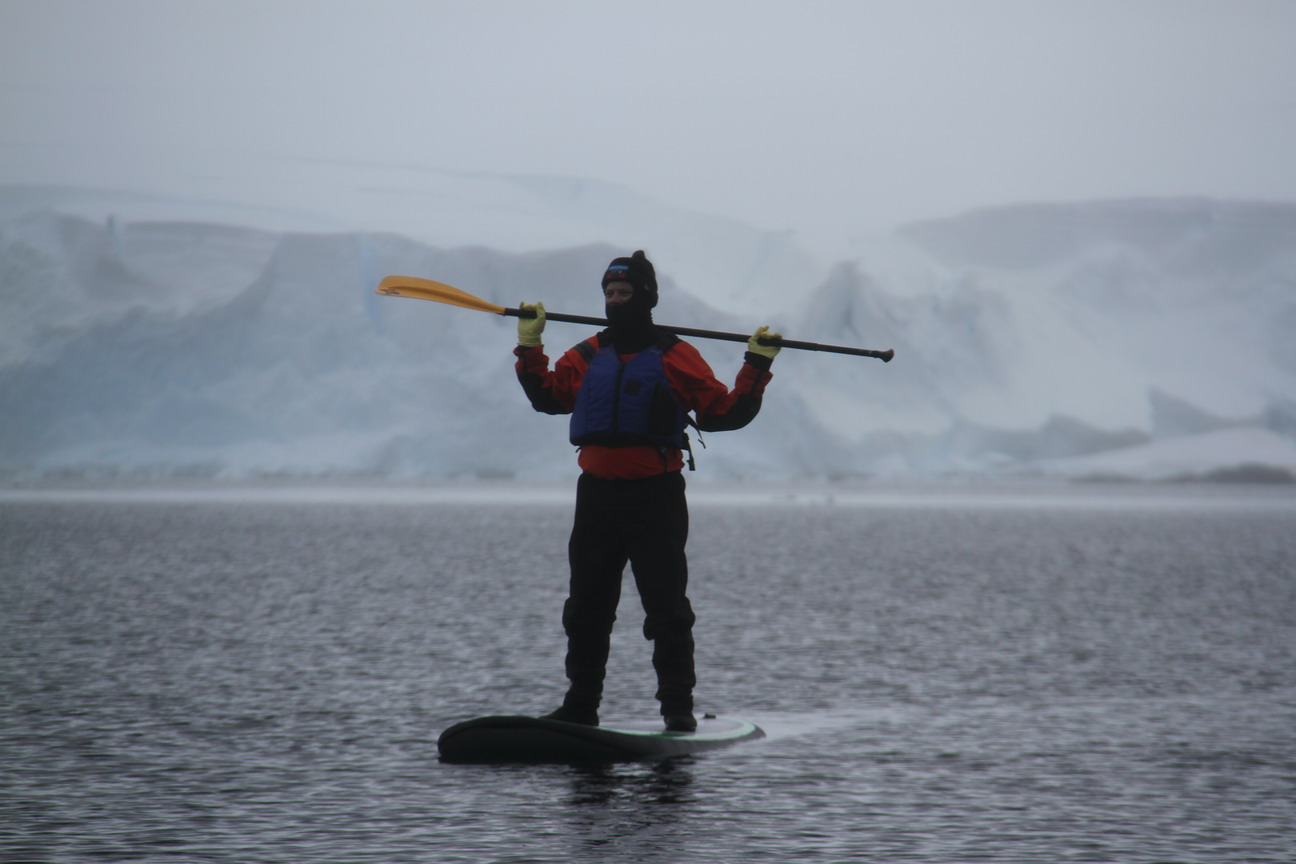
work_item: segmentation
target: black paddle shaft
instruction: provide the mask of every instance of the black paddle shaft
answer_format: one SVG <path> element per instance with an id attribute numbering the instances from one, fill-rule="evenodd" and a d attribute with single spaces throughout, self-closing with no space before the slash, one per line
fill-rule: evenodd
<path id="1" fill-rule="evenodd" d="M 763 339 L 760 344 L 775 345 L 785 348 L 833 353 L 876 358 L 888 363 L 894 355 L 894 349 L 876 350 L 784 339 Z M 678 335 L 746 343 L 751 337 L 742 334 L 668 325 L 658 325 Z M 546 312 L 546 320 L 605 327 L 609 324 L 606 319 L 592 317 Z M 523 318 L 536 318 L 536 311 L 529 309 L 504 308 L 502 315 Z"/>

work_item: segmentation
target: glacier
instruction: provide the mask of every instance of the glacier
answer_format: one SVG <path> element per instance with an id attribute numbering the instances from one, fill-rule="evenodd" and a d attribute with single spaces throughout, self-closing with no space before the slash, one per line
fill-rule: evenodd
<path id="1" fill-rule="evenodd" d="M 0 186 L 0 484 L 174 479 L 557 480 L 576 472 L 564 420 L 532 413 L 512 375 L 513 321 L 498 316 L 372 293 L 382 276 L 401 273 L 447 282 L 503 306 L 542 299 L 551 310 L 599 316 L 598 276 L 609 259 L 642 247 L 656 263 L 662 286 L 657 322 L 744 332 L 766 322 L 792 339 L 897 350 L 892 362 L 788 350 L 780 354 L 760 418 L 741 432 L 705 435 L 694 477 L 703 483 L 995 477 L 1125 479 L 1294 480 L 1296 471 L 1296 204 L 1198 199 L 1140 199 L 1007 205 L 916 223 L 824 253 L 790 232 L 759 230 L 729 219 L 681 210 L 605 184 L 546 178 L 456 177 L 423 194 L 418 212 L 342 226 L 224 202 L 183 201 L 104 190 L 26 186 Z M 733 380 L 742 358 L 738 344 L 693 340 L 722 380 Z M 588 328 L 551 323 L 545 335 L 552 358 L 588 334 Z"/>

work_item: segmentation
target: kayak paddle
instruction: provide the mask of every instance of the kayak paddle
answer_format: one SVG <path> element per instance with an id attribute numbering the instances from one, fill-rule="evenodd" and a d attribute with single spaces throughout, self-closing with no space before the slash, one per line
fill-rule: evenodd
<path id="1" fill-rule="evenodd" d="M 416 277 L 393 275 L 383 279 L 375 293 L 388 296 L 430 300 L 475 310 L 506 316 L 525 318 L 535 318 L 535 311 L 501 306 L 482 299 L 450 285 Z M 784 339 L 762 339 L 765 344 L 776 344 L 784 348 L 826 352 L 877 358 L 889 363 L 894 355 L 893 349 L 874 350 Z M 751 336 L 742 334 L 658 324 L 664 329 L 679 335 L 747 343 Z M 550 312 L 546 311 L 546 320 L 606 327 L 607 319 Z"/>

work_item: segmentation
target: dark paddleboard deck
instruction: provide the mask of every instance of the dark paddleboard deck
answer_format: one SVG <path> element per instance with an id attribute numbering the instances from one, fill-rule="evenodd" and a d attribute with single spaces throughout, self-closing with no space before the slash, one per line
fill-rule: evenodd
<path id="1" fill-rule="evenodd" d="M 539 763 L 616 762 L 658 760 L 727 746 L 764 737 L 764 732 L 753 723 L 734 719 L 707 717 L 699 721 L 698 729 L 691 733 L 665 732 L 661 721 L 596 727 L 529 716 L 500 715 L 483 717 L 460 722 L 446 729 L 439 737 L 438 750 L 443 761 L 455 763 L 499 763 L 514 762 Z"/>

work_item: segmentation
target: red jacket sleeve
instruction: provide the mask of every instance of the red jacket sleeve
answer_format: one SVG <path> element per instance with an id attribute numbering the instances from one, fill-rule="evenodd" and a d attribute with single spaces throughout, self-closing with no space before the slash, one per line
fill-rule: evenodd
<path id="1" fill-rule="evenodd" d="M 667 378 L 687 409 L 693 411 L 700 431 L 728 431 L 745 427 L 759 412 L 765 387 L 772 378 L 769 358 L 747 352 L 732 390 L 718 380 L 707 363 L 693 346 L 681 340 L 665 356 Z"/>
<path id="2" fill-rule="evenodd" d="M 563 353 L 551 371 L 543 346 L 529 347 L 517 346 L 514 350 L 516 375 L 535 411 L 555 415 L 572 413 L 576 396 L 588 366 L 587 356 L 593 356 L 593 352 L 581 346 L 590 345 L 597 351 L 597 336 L 592 338 Z"/>

